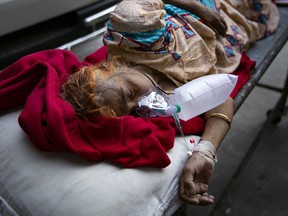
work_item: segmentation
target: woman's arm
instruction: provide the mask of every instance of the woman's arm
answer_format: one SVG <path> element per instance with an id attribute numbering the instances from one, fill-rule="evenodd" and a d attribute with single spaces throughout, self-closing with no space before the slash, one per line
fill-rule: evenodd
<path id="1" fill-rule="evenodd" d="M 196 152 L 194 152 L 185 165 L 182 173 L 179 180 L 180 194 L 181 199 L 186 202 L 191 204 L 202 205 L 206 205 L 214 203 L 214 197 L 208 194 L 208 184 L 211 177 L 213 173 L 213 168 L 207 159 L 200 154 Z M 208 118 L 206 124 L 204 132 L 200 140 L 209 141 L 214 146 L 215 150 L 218 148 L 229 130 L 230 126 L 225 118 L 227 117 L 230 121 L 232 121 L 234 110 L 234 102 L 232 98 L 228 98 L 226 102 L 216 107 L 205 113 L 205 117 Z M 226 116 L 224 119 L 219 117 L 219 113 Z M 210 115 L 217 113 L 214 117 L 209 117 Z"/>
<path id="2" fill-rule="evenodd" d="M 216 34 L 225 35 L 227 30 L 227 26 L 226 23 L 219 13 L 207 7 L 201 3 L 195 0 L 163 0 L 164 3 L 173 5 L 180 8 L 184 9 L 196 15 L 202 19 L 206 25 L 212 29 Z"/>
<path id="3" fill-rule="evenodd" d="M 215 147 L 217 149 L 226 135 L 229 130 L 230 126 L 226 121 L 220 118 L 216 117 L 212 117 L 207 120 L 204 132 L 202 135 L 201 139 L 204 140 L 210 141 Z M 206 119 L 210 116 L 215 113 L 220 113 L 228 117 L 229 120 L 232 121 L 234 112 L 234 101 L 233 99 L 229 97 L 226 101 L 226 102 L 216 107 L 205 113 L 205 117 Z"/>

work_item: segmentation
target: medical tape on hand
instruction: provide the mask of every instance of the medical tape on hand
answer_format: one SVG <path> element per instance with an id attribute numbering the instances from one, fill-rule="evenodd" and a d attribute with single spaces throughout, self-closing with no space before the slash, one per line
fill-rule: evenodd
<path id="1" fill-rule="evenodd" d="M 217 162 L 217 158 L 216 149 L 212 143 L 208 141 L 204 140 L 202 140 L 189 151 L 187 153 L 189 157 L 194 153 L 198 153 L 207 160 L 213 169 L 214 169 L 215 163 Z"/>

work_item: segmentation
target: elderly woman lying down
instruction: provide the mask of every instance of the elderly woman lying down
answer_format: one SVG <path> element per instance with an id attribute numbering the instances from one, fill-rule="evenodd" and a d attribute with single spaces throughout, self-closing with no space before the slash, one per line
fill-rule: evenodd
<path id="1" fill-rule="evenodd" d="M 104 42 L 108 50 L 109 59 L 96 65 L 83 67 L 77 72 L 70 76 L 63 86 L 62 95 L 65 100 L 69 101 L 80 116 L 101 115 L 111 117 L 116 117 L 126 115 L 134 115 L 137 107 L 138 98 L 145 93 L 151 91 L 154 82 L 166 92 L 171 92 L 176 88 L 196 78 L 210 74 L 223 73 L 231 73 L 238 67 L 243 52 L 247 50 L 250 42 L 260 39 L 276 30 L 279 20 L 279 14 L 276 7 L 270 0 L 245 0 L 241 1 L 233 0 L 134 0 L 123 0 L 111 15 L 104 38 Z M 204 205 L 213 203 L 214 197 L 208 194 L 208 183 L 213 171 L 216 155 L 216 151 L 229 129 L 233 116 L 234 107 L 233 99 L 228 98 L 226 102 L 210 110 L 204 114 L 207 122 L 199 144 L 202 148 L 198 151 L 194 152 L 187 162 L 179 181 L 180 195 L 183 201 L 192 204 Z"/>

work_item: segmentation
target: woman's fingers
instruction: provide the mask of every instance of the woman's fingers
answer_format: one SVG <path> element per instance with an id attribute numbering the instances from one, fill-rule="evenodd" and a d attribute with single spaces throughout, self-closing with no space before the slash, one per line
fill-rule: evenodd
<path id="1" fill-rule="evenodd" d="M 201 206 L 213 204 L 214 202 L 214 196 L 210 195 L 206 192 L 202 194 L 197 194 L 190 196 L 189 196 L 186 194 L 180 194 L 181 199 L 185 202 L 194 205 L 201 205 Z"/>

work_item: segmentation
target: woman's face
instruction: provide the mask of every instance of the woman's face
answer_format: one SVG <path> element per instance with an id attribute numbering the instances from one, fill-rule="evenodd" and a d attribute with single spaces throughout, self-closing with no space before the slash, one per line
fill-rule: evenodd
<path id="1" fill-rule="evenodd" d="M 115 100 L 113 101 L 122 101 L 122 103 L 126 103 L 124 105 L 125 109 L 123 109 L 119 108 L 117 112 L 116 112 L 119 116 L 122 115 L 128 115 L 135 111 L 138 106 L 138 98 L 147 92 L 152 90 L 153 86 L 152 82 L 143 74 L 137 70 L 132 68 L 125 68 L 125 71 L 124 69 L 116 73 L 113 77 L 114 83 L 113 81 L 113 86 L 110 85 L 111 88 L 115 88 L 112 90 L 115 91 L 120 92 L 119 98 L 120 97 L 123 99 Z M 117 104 L 114 104 L 114 109 L 116 109 L 117 111 Z M 120 105 L 119 103 L 119 107 L 122 107 Z"/>
<path id="2" fill-rule="evenodd" d="M 153 88 L 153 84 L 148 77 L 141 73 L 139 68 L 131 68 L 125 65 L 120 65 L 112 61 L 108 62 L 103 62 L 98 65 L 83 67 L 72 75 L 62 87 L 62 97 L 72 105 L 78 114 L 82 116 L 99 115 L 113 117 L 133 114 L 138 106 L 138 98 Z"/>

